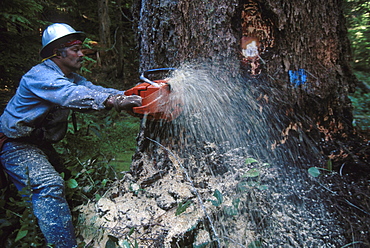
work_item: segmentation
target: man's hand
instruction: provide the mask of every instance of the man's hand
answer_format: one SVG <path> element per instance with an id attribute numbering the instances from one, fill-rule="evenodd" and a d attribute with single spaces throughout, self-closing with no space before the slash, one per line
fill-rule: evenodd
<path id="1" fill-rule="evenodd" d="M 133 107 L 137 107 L 141 106 L 142 102 L 142 98 L 140 96 L 134 95 L 127 96 L 123 95 L 114 95 L 116 96 L 111 96 L 106 100 L 105 105 L 107 108 L 111 108 L 113 107 L 119 112 L 122 110 L 129 112 L 133 112 Z"/>

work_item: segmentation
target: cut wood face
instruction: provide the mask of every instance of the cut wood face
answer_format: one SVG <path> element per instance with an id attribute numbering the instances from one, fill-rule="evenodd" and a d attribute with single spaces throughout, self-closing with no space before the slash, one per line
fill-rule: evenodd
<path id="1" fill-rule="evenodd" d="M 261 73 L 260 64 L 262 54 L 270 48 L 273 47 L 274 41 L 272 30 L 272 25 L 270 19 L 263 18 L 262 11 L 258 3 L 253 0 L 247 0 L 243 7 L 241 14 L 242 37 L 240 42 L 242 58 L 242 63 L 243 67 L 247 70 L 249 74 L 253 76 L 257 75 Z"/>

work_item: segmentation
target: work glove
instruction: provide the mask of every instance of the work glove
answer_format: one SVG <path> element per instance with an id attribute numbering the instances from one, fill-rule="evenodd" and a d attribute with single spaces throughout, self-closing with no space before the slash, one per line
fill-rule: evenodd
<path id="1" fill-rule="evenodd" d="M 119 112 L 122 110 L 132 113 L 134 107 L 138 107 L 142 105 L 142 99 L 140 96 L 134 95 L 127 96 L 125 95 L 114 95 L 116 96 L 111 96 L 106 100 L 105 105 L 108 109 L 113 107 Z"/>

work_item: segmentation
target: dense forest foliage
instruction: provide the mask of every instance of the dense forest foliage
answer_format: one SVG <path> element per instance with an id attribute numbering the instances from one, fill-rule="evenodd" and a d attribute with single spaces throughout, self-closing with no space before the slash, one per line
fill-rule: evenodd
<path id="1" fill-rule="evenodd" d="M 0 42 L 1 46 L 0 71 L 0 80 L 2 88 L 6 87 L 11 88 L 16 87 L 21 76 L 34 65 L 40 62 L 40 58 L 38 53 L 41 48 L 41 40 L 42 30 L 50 24 L 57 22 L 68 23 L 77 30 L 85 31 L 89 39 L 98 42 L 93 51 L 89 50 L 89 55 L 93 55 L 94 60 L 98 55 L 98 60 L 95 65 L 102 76 L 98 77 L 95 73 L 88 75 L 90 80 L 97 80 L 104 78 L 103 84 L 108 81 L 113 82 L 119 82 L 118 87 L 123 88 L 125 79 L 131 80 L 130 75 L 136 71 L 135 65 L 137 61 L 135 50 L 134 33 L 132 29 L 132 24 L 130 12 L 131 1 L 110 1 L 107 7 L 109 15 L 101 15 L 99 9 L 97 2 L 91 1 L 79 1 L 71 0 L 63 1 L 45 0 L 41 1 L 33 0 L 17 0 L 13 1 L 5 0 L 0 2 Z M 104 32 L 100 32 L 99 23 L 109 23 L 109 30 Z M 117 68 L 120 64 L 122 68 Z M 127 83 L 131 85 L 135 82 Z"/>
<path id="2" fill-rule="evenodd" d="M 351 42 L 353 55 L 352 64 L 354 71 L 358 79 L 359 79 L 358 86 L 355 93 L 350 96 L 351 99 L 354 106 L 354 125 L 363 130 L 370 130 L 370 122 L 369 118 L 370 114 L 370 78 L 369 70 L 370 66 L 370 2 L 366 0 L 346 0 L 345 13 L 347 21 L 348 31 L 348 36 Z"/>

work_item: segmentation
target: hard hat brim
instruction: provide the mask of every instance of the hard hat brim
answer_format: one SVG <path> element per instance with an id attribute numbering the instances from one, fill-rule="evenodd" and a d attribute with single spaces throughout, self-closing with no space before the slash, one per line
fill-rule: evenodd
<path id="1" fill-rule="evenodd" d="M 43 59 L 44 58 L 51 56 L 53 54 L 53 50 L 56 48 L 58 43 L 62 44 L 75 37 L 78 40 L 84 41 L 86 37 L 86 35 L 85 33 L 80 31 L 76 31 L 76 32 L 60 37 L 55 39 L 51 41 L 40 50 L 40 55 Z"/>

